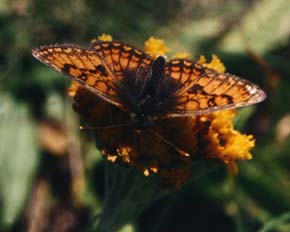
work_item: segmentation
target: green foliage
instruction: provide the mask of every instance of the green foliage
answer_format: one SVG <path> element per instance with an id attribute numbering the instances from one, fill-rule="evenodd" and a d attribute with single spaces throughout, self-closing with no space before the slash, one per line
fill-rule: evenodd
<path id="1" fill-rule="evenodd" d="M 23 105 L 16 104 L 9 95 L 2 94 L 0 108 L 1 112 L 0 117 L 0 138 L 1 142 L 0 155 L 0 185 L 1 189 L 0 194 L 1 198 L 1 218 L 0 223 L 4 228 L 12 225 L 15 221 L 23 209 L 25 203 L 28 199 L 31 187 L 32 187 L 39 157 L 36 136 L 35 124 L 31 119 L 27 108 Z"/>
<path id="2" fill-rule="evenodd" d="M 280 231 L 289 231 L 290 227 L 290 213 L 288 212 L 287 212 L 283 214 L 275 218 L 274 218 L 265 224 L 259 231 L 259 232 L 263 232 Z"/>
<path id="3" fill-rule="evenodd" d="M 223 39 L 221 45 L 222 49 L 228 52 L 235 52 L 239 53 L 243 52 L 245 47 L 248 47 L 256 52 L 260 54 L 265 54 L 269 50 L 282 45 L 287 45 L 290 32 L 290 2 L 282 0 L 273 1 L 265 0 L 261 0 L 263 1 L 258 1 L 248 13 L 242 20 L 239 26 L 235 27 L 235 29 L 228 33 Z"/>

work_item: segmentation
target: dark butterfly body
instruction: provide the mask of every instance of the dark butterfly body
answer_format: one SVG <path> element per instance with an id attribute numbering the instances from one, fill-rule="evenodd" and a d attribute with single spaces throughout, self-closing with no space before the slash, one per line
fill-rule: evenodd
<path id="1" fill-rule="evenodd" d="M 178 88 L 178 82 L 170 78 L 166 78 L 164 71 L 165 59 L 160 55 L 153 63 L 151 66 L 137 70 L 133 70 L 126 73 L 124 79 L 117 86 L 117 90 L 118 96 L 126 107 L 131 113 L 133 125 L 136 129 L 141 129 L 150 125 L 160 116 L 165 114 L 175 104 L 176 100 L 174 94 Z"/>

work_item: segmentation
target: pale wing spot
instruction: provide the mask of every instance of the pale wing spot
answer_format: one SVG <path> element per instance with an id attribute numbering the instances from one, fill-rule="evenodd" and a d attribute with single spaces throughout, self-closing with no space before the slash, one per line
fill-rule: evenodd
<path id="1" fill-rule="evenodd" d="M 66 53 L 72 53 L 72 48 L 65 48 L 64 51 Z"/>
<path id="2" fill-rule="evenodd" d="M 254 95 L 256 93 L 257 89 L 255 87 L 248 85 L 245 86 L 245 87 L 250 94 Z"/>
<path id="3" fill-rule="evenodd" d="M 54 52 L 62 52 L 62 49 L 60 48 L 54 48 Z"/>
<path id="4" fill-rule="evenodd" d="M 73 48 L 75 54 L 76 53 L 81 53 L 83 50 L 79 48 Z"/>
<path id="5" fill-rule="evenodd" d="M 85 52 L 85 53 L 90 54 L 95 54 L 95 52 L 91 50 L 86 49 Z"/>

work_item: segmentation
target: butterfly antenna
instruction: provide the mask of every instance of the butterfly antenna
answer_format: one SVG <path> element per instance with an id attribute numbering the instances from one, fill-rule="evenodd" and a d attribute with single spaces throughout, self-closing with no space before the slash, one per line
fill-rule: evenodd
<path id="1" fill-rule="evenodd" d="M 153 130 L 149 129 L 148 131 L 156 136 L 165 143 L 172 147 L 173 148 L 180 154 L 183 156 L 188 157 L 191 155 L 187 152 L 179 148 L 175 145 L 156 132 Z"/>
<path id="2" fill-rule="evenodd" d="M 104 129 L 108 129 L 122 127 L 126 127 L 131 125 L 131 123 L 124 123 L 122 124 L 117 124 L 105 126 L 90 126 L 82 125 L 79 127 L 81 131 L 82 130 L 93 130 Z"/>

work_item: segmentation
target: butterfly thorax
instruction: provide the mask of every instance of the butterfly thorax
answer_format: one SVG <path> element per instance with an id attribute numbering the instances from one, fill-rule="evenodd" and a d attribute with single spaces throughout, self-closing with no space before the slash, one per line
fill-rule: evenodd
<path id="1" fill-rule="evenodd" d="M 130 113 L 132 121 L 133 126 L 137 129 L 142 129 L 146 127 L 151 126 L 158 117 L 158 115 L 162 115 L 169 108 L 170 104 L 174 102 L 174 98 L 172 93 L 174 93 L 178 87 L 178 84 L 170 78 L 166 78 L 164 72 L 165 58 L 160 56 L 153 62 L 152 66 L 131 70 L 125 73 L 125 77 L 118 87 L 118 91 L 119 97 Z"/>
<path id="2" fill-rule="evenodd" d="M 130 114 L 132 122 L 132 127 L 138 130 L 139 130 L 152 126 L 154 123 L 155 118 L 149 115 L 143 114 L 138 114 L 132 113 Z"/>

